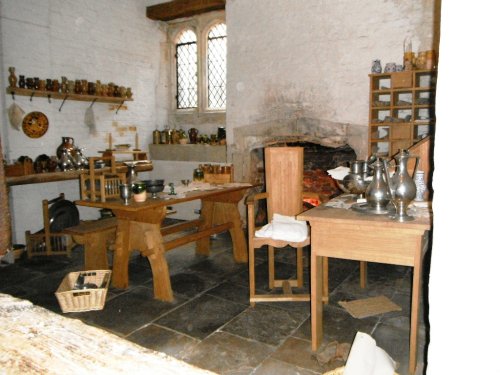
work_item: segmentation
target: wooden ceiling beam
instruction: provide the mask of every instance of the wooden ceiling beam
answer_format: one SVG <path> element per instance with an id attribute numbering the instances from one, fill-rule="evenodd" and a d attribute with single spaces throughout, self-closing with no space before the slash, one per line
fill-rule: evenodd
<path id="1" fill-rule="evenodd" d="M 200 14 L 218 10 L 224 10 L 225 6 L 226 0 L 173 0 L 173 1 L 146 7 L 146 16 L 151 19 L 155 20 L 168 21 L 180 18 L 189 17 Z"/>

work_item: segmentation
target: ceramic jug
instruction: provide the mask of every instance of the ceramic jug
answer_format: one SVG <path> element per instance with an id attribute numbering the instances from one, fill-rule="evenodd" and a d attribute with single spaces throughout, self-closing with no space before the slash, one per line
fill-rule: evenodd
<path id="1" fill-rule="evenodd" d="M 196 144 L 197 142 L 198 130 L 196 128 L 192 128 L 188 130 L 188 132 L 189 140 L 191 144 Z"/>
<path id="2" fill-rule="evenodd" d="M 382 68 L 381 61 L 377 59 L 372 61 L 372 65 L 371 69 L 372 73 L 373 73 L 377 74 L 382 72 Z"/>
<path id="3" fill-rule="evenodd" d="M 25 88 L 26 86 L 25 76 L 23 75 L 19 75 L 19 80 L 18 84 L 20 88 Z"/>
<path id="4" fill-rule="evenodd" d="M 419 157 L 410 155 L 408 150 L 402 149 L 395 158 L 396 160 L 396 170 L 390 181 L 390 186 L 393 204 L 396 208 L 396 214 L 393 218 L 398 221 L 409 221 L 414 219 L 407 214 L 407 207 L 414 199 L 416 195 L 416 186 L 415 182 L 408 172 L 408 160 L 411 158 L 416 158 L 415 170 L 417 170 L 419 161 Z"/>
<path id="5" fill-rule="evenodd" d="M 74 147 L 74 139 L 71 137 L 62 137 L 62 142 L 58 147 L 56 151 L 56 154 L 59 160 L 60 159 L 61 159 L 64 149 L 65 151 L 66 149 L 71 156 L 74 154 L 75 145 Z"/>
<path id="6" fill-rule="evenodd" d="M 9 75 L 8 79 L 9 85 L 11 88 L 15 88 L 18 80 L 15 74 L 15 68 L 13 67 L 9 67 L 8 69 L 10 74 Z"/>

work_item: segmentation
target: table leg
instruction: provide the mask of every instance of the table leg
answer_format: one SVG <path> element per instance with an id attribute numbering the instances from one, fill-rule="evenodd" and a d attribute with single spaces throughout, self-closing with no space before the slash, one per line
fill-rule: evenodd
<path id="1" fill-rule="evenodd" d="M 412 294 L 410 326 L 410 336 L 409 359 L 409 370 L 410 374 L 414 374 L 416 369 L 417 356 L 418 326 L 420 299 L 422 263 L 422 238 L 419 239 L 416 244 L 413 273 Z"/>
<path id="2" fill-rule="evenodd" d="M 131 249 L 130 237 L 131 227 L 132 227 L 129 220 L 122 220 L 118 219 L 117 223 L 116 242 L 116 246 L 113 263 L 112 281 L 113 287 L 124 289 L 128 287 L 128 270 L 129 256 Z"/>
<path id="3" fill-rule="evenodd" d="M 144 238 L 144 242 L 146 245 L 146 249 L 142 248 L 140 249 L 142 254 L 147 256 L 152 270 L 153 278 L 154 295 L 156 299 L 171 302 L 174 300 L 173 292 L 171 286 L 168 265 L 164 255 L 163 246 L 163 240 L 159 225 L 142 223 L 136 229 L 141 232 Z"/>
<path id="4" fill-rule="evenodd" d="M 203 223 L 198 229 L 199 231 L 210 228 L 212 227 L 213 223 L 214 202 L 212 201 L 202 200 L 201 211 L 201 216 Z M 209 256 L 210 252 L 210 237 L 208 236 L 197 241 L 196 246 L 196 250 L 197 254 L 206 255 L 204 256 Z"/>
<path id="5" fill-rule="evenodd" d="M 323 302 L 322 304 L 323 296 L 323 256 L 316 256 L 313 252 L 311 255 L 311 324 L 312 346 L 312 351 L 315 352 L 319 347 L 321 345 L 323 332 Z"/>
<path id="6" fill-rule="evenodd" d="M 366 287 L 367 279 L 367 262 L 365 261 L 360 261 L 360 288 L 364 289 Z"/>
<path id="7" fill-rule="evenodd" d="M 232 223 L 232 226 L 229 230 L 231 236 L 233 247 L 233 256 L 236 263 L 244 263 L 248 262 L 248 253 L 246 237 L 242 228 L 242 222 L 240 214 L 238 210 L 237 203 L 231 203 L 215 202 L 213 214 L 213 225 L 228 223 Z"/>

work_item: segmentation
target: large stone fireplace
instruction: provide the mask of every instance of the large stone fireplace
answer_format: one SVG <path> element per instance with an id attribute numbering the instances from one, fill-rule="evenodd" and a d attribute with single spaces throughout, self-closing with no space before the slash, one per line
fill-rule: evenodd
<path id="1" fill-rule="evenodd" d="M 257 184 L 264 184 L 264 170 L 263 151 L 265 147 L 274 146 L 299 146 L 304 147 L 304 191 L 314 191 L 320 193 L 324 199 L 336 195 L 340 192 L 335 182 L 326 174 L 327 170 L 342 165 L 348 166 L 349 162 L 358 158 L 356 151 L 351 147 L 350 142 L 362 142 L 363 136 L 353 137 L 352 127 L 348 124 L 336 123 L 323 120 L 304 118 L 300 118 L 292 121 L 278 121 L 240 127 L 234 129 L 234 142 L 230 150 L 235 168 L 235 181 L 247 181 Z"/>

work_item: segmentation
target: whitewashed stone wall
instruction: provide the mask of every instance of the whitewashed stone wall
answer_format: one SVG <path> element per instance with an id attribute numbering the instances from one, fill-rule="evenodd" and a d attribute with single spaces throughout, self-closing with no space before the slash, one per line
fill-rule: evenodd
<path id="1" fill-rule="evenodd" d="M 328 0 L 227 0 L 226 13 L 228 38 L 227 136 L 231 151 L 235 144 L 234 133 L 235 128 L 267 126 L 279 121 L 280 125 L 319 123 L 323 129 L 331 124 L 346 132 L 345 136 L 361 157 L 366 150 L 366 129 L 368 118 L 368 75 L 373 58 L 380 58 L 384 64 L 390 61 L 401 62 L 404 38 L 411 35 L 415 51 L 429 49 L 434 43 L 434 0 L 416 0 L 334 1 Z M 139 131 L 140 147 L 146 149 L 156 126 L 162 127 L 167 123 L 166 50 L 165 24 L 145 18 L 145 7 L 162 0 L 21 0 L 13 1 L 1 0 L 0 5 L 0 21 L 2 44 L 0 87 L 6 87 L 8 66 L 15 66 L 17 74 L 47 78 L 66 77 L 110 82 L 132 87 L 135 100 L 117 114 L 106 104 L 93 104 L 97 124 L 94 136 L 84 124 L 84 115 L 89 103 L 68 101 L 59 113 L 60 102 L 16 97 L 16 101 L 27 113 L 36 110 L 46 113 L 50 122 L 49 131 L 41 138 L 34 140 L 11 128 L 5 113 L 13 98 L 0 94 L 0 108 L 2 112 L 2 143 L 7 159 L 14 159 L 24 154 L 33 158 L 42 153 L 53 155 L 63 136 L 73 136 L 77 144 L 93 154 L 107 146 L 107 134 L 112 132 L 116 143 L 134 143 L 135 131 Z M 24 231 L 41 229 L 41 200 L 64 192 L 70 200 L 80 196 L 76 181 L 12 187 L 10 192 L 15 242 L 24 242 Z M 81 211 L 86 219 L 97 213 Z"/>
<path id="2" fill-rule="evenodd" d="M 390 62 L 402 63 L 404 38 L 408 36 L 412 38 L 414 52 L 435 48 L 434 0 L 377 0 L 373 1 L 285 0 L 227 0 L 226 15 L 228 31 L 228 85 L 227 132 L 228 142 L 237 152 L 239 140 L 235 139 L 235 129 L 241 127 L 266 127 L 278 123 L 282 125 L 293 124 L 300 120 L 343 125 L 347 124 L 346 135 L 351 145 L 362 158 L 367 152 L 368 94 L 371 61 L 376 58 L 381 59 L 383 64 Z"/>
<path id="3" fill-rule="evenodd" d="M 23 74 L 27 77 L 53 78 L 84 79 L 92 81 L 110 82 L 132 88 L 134 101 L 126 104 L 127 109 L 117 112 L 107 104 L 97 102 L 92 107 L 96 121 L 95 133 L 91 133 L 84 123 L 85 112 L 91 103 L 85 102 L 67 101 L 59 112 L 61 101 L 52 100 L 52 104 L 41 98 L 16 97 L 15 101 L 25 112 L 40 111 L 47 115 L 50 124 L 48 132 L 41 138 L 31 139 L 22 132 L 11 128 L 5 112 L 13 101 L 10 95 L 1 95 L 3 149 L 8 160 L 16 159 L 23 154 L 35 159 L 40 154 L 54 155 L 63 135 L 74 137 L 76 145 L 84 148 L 87 155 L 94 155 L 107 147 L 108 134 L 112 132 L 114 143 L 135 143 L 135 133 L 139 134 L 139 146 L 146 150 L 156 125 L 166 122 L 166 105 L 160 101 L 163 97 L 165 76 L 161 73 L 165 38 L 164 25 L 146 18 L 146 6 L 151 5 L 152 1 L 132 0 L 81 1 L 77 0 L 20 0 L 1 2 L 1 30 L 3 59 L 1 68 L 2 88 L 7 87 L 8 66 L 15 66 L 17 75 Z M 79 187 L 76 181 L 18 186 L 11 187 L 10 193 L 14 241 L 24 243 L 24 230 L 41 230 L 42 216 L 41 201 L 45 198 L 53 198 L 63 191 L 70 200 L 79 199 Z M 97 209 L 80 209 L 81 216 L 88 218 L 98 216 Z"/>

